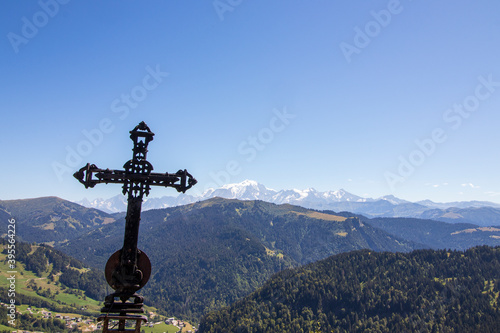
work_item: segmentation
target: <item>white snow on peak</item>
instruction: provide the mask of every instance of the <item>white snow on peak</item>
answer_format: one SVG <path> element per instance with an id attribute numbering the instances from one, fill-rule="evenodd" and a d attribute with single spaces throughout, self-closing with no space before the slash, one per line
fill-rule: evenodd
<path id="1" fill-rule="evenodd" d="M 374 199 L 361 197 L 350 193 L 342 189 L 334 191 L 319 191 L 312 187 L 304 190 L 296 189 L 276 190 L 268 188 L 256 181 L 247 179 L 239 183 L 226 184 L 218 188 L 212 188 L 208 189 L 200 195 L 196 196 L 187 195 L 171 196 L 166 196 L 159 198 L 145 198 L 143 206 L 144 210 L 160 208 L 164 208 L 186 204 L 215 197 L 220 197 L 229 199 L 250 200 L 260 200 L 280 204 L 287 203 L 317 209 L 331 209 L 337 204 L 345 202 L 358 203 L 375 201 Z M 106 200 L 98 199 L 92 201 L 88 200 L 83 200 L 79 202 L 83 206 L 96 208 L 111 213 L 126 211 L 126 196 L 118 195 L 114 197 Z M 393 202 L 398 200 L 405 201 L 391 196 L 387 196 L 380 199 L 387 200 Z"/>
<path id="2" fill-rule="evenodd" d="M 408 201 L 404 200 L 398 198 L 393 195 L 387 195 L 379 198 L 378 200 L 383 200 L 387 201 L 392 204 L 396 205 L 405 203 L 409 203 Z"/>
<path id="3" fill-rule="evenodd" d="M 245 187 L 249 186 L 257 188 L 259 185 L 260 184 L 255 181 L 251 180 L 245 180 L 239 183 L 225 184 L 220 188 L 227 189 L 238 187 Z"/>
<path id="4" fill-rule="evenodd" d="M 273 195 L 275 191 L 267 188 L 263 185 L 255 181 L 251 180 L 245 180 L 239 183 L 227 184 L 217 189 L 210 189 L 204 192 L 202 196 L 203 199 L 207 199 L 213 197 L 221 197 L 231 199 L 254 200 L 269 200 Z"/>

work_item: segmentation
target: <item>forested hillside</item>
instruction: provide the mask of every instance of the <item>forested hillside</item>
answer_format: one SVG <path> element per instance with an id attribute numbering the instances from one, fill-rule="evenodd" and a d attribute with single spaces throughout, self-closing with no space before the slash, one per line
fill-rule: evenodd
<path id="1" fill-rule="evenodd" d="M 34 274 L 38 278 L 25 281 L 22 286 L 34 291 L 39 295 L 55 301 L 53 302 L 63 306 L 63 303 L 58 303 L 51 290 L 60 288 L 55 288 L 56 285 L 68 289 L 76 289 L 84 293 L 85 296 L 95 299 L 101 299 L 105 296 L 106 286 L 103 272 L 97 269 L 87 267 L 80 261 L 67 255 L 60 251 L 45 245 L 34 245 L 18 241 L 15 245 L 16 252 L 15 255 L 17 267 L 16 271 L 28 271 Z M 1 254 L 5 256 L 4 261 L 8 260 L 5 254 L 7 253 L 6 245 L 8 244 L 5 239 L 0 239 L 0 245 L 3 250 Z M 40 287 L 41 284 L 48 285 L 46 289 Z M 49 288 L 48 284 L 54 286 Z"/>
<path id="2" fill-rule="evenodd" d="M 179 207 L 142 212 L 139 246 L 151 258 L 153 270 L 151 279 L 141 292 L 149 302 L 173 315 L 198 320 L 205 312 L 228 305 L 251 292 L 264 283 L 271 275 L 280 270 L 325 258 L 333 254 L 365 248 L 381 251 L 410 251 L 416 245 L 397 238 L 363 223 L 357 218 L 348 218 L 332 214 L 328 214 L 289 205 L 277 205 L 260 201 L 244 201 L 215 198 L 206 201 Z M 102 268 L 109 256 L 123 245 L 123 224 L 118 222 L 97 229 L 85 236 L 67 243 L 62 248 L 65 252 Z"/>
<path id="3" fill-rule="evenodd" d="M 286 204 L 278 205 L 261 201 L 244 201 L 215 198 L 184 206 L 142 212 L 138 246 L 150 257 L 152 264 L 152 277 L 141 292 L 147 303 L 157 307 L 166 313 L 197 322 L 203 314 L 227 306 L 254 291 L 276 272 L 320 260 L 335 254 L 363 249 L 378 251 L 404 252 L 425 248 L 466 248 L 479 244 L 494 245 L 500 243 L 500 233 L 492 228 L 482 228 L 472 225 L 449 224 L 429 220 L 407 219 L 371 219 L 346 212 L 316 211 Z M 2 202 L 4 208 L 0 213 L 17 212 L 16 222 L 21 230 L 36 230 L 28 236 L 39 243 L 46 242 L 53 244 L 66 253 L 99 269 L 103 268 L 110 255 L 123 246 L 124 214 L 107 215 L 55 198 L 37 199 Z M 99 290 L 95 284 L 91 289 L 85 279 L 76 283 L 77 279 L 84 278 L 73 264 L 72 268 L 52 274 L 71 287 L 83 290 L 100 300 L 106 285 L 104 281 Z M 35 272 L 61 268 L 53 259 L 39 260 L 53 256 L 55 252 L 46 247 L 37 246 L 23 262 Z M 54 237 L 65 240 L 57 243 Z"/>
<path id="4" fill-rule="evenodd" d="M 500 332 L 500 248 L 483 247 L 471 248 L 465 252 L 440 250 L 420 250 L 409 253 L 381 253 L 365 250 L 337 255 L 300 268 L 287 270 L 277 274 L 260 289 L 231 306 L 205 316 L 200 326 L 199 333 L 218 332 L 377 332 Z"/>
<path id="5" fill-rule="evenodd" d="M 78 327 L 88 327 L 88 321 L 93 322 L 93 317 L 99 312 L 100 304 L 96 299 L 102 300 L 105 290 L 103 273 L 95 269 L 86 267 L 82 262 L 68 256 L 63 253 L 48 246 L 31 244 L 17 241 L 14 247 L 4 239 L 0 239 L 0 302 L 9 303 L 13 300 L 16 307 L 15 328 L 21 330 L 42 332 L 76 332 Z M 0 331 L 12 328 L 12 318 L 7 316 L 7 307 L 3 304 L 0 308 Z M 13 254 L 9 254 L 7 245 L 11 245 L 10 250 L 15 249 L 15 267 L 9 259 Z M 15 278 L 15 290 L 12 289 L 12 277 L 13 273 Z M 76 316 L 81 320 L 77 324 Z"/>
<path id="6" fill-rule="evenodd" d="M 98 210 L 86 208 L 74 203 L 55 197 L 43 197 L 39 198 L 18 200 L 0 200 L 0 222 L 1 230 L 7 230 L 8 218 L 15 218 L 17 227 L 17 239 L 27 242 L 47 243 L 56 244 L 64 242 L 87 233 L 93 229 L 105 224 L 111 223 L 116 220 L 110 215 Z"/>
<path id="7" fill-rule="evenodd" d="M 451 249 L 464 250 L 479 245 L 500 246 L 500 227 L 481 227 L 471 224 L 454 224 L 437 221 L 411 218 L 376 218 L 365 221 L 375 227 L 401 238 L 418 243 L 422 243 L 433 249 Z"/>

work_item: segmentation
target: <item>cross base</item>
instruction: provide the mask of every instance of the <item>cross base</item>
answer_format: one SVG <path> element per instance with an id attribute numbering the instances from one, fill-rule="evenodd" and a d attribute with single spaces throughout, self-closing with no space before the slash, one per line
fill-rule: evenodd
<path id="1" fill-rule="evenodd" d="M 103 321 L 103 328 L 102 333 L 106 333 L 110 332 L 123 333 L 129 332 L 140 333 L 140 330 L 142 322 L 147 322 L 147 318 L 142 315 L 127 315 L 123 316 L 119 315 L 102 315 L 98 317 L 98 321 Z M 109 328 L 109 320 L 118 320 L 118 324 L 119 328 L 117 329 Z M 125 329 L 126 323 L 128 321 L 135 321 L 135 329 Z"/>
<path id="2" fill-rule="evenodd" d="M 108 295 L 105 299 L 104 307 L 100 310 L 102 314 L 98 317 L 98 321 L 103 321 L 103 333 L 112 332 L 122 333 L 123 332 L 131 332 L 140 333 L 140 330 L 142 322 L 147 322 L 147 318 L 143 315 L 139 315 L 140 313 L 144 313 L 143 304 L 143 297 L 136 294 L 113 293 L 113 294 Z M 118 320 L 118 328 L 114 330 L 114 325 L 110 330 L 109 325 L 109 320 Z M 135 329 L 126 329 L 126 323 L 135 321 Z M 129 298 L 134 298 L 133 302 L 128 301 Z M 118 298 L 122 301 L 115 301 L 115 298 Z"/>

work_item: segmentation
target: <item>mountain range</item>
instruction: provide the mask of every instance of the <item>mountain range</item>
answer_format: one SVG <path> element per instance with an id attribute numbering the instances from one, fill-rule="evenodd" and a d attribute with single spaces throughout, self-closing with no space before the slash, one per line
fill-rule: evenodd
<path id="1" fill-rule="evenodd" d="M 157 198 L 146 198 L 143 204 L 143 210 L 158 209 L 178 206 L 205 200 L 216 197 L 244 200 L 260 200 L 277 204 L 290 204 L 318 210 L 346 211 L 372 218 L 377 217 L 400 217 L 429 219 L 451 223 L 470 223 L 485 227 L 500 225 L 500 204 L 483 201 L 473 201 L 438 203 L 428 200 L 412 202 L 401 199 L 391 195 L 384 196 L 376 199 L 360 197 L 343 190 L 321 192 L 311 188 L 304 190 L 291 189 L 277 191 L 251 180 L 246 180 L 240 183 L 225 185 L 217 189 L 207 189 L 200 197 L 187 194 L 182 194 L 176 197 L 168 196 Z M 118 195 L 109 199 L 98 199 L 91 201 L 84 199 L 76 203 L 86 207 L 98 209 L 108 213 L 113 213 L 126 211 L 126 196 Z"/>
<path id="2" fill-rule="evenodd" d="M 0 224 L 3 228 L 2 230 L 7 231 L 8 218 L 14 217 L 16 221 L 16 235 L 18 239 L 27 242 L 46 243 L 52 245 L 65 242 L 70 239 L 78 237 L 87 233 L 97 227 L 115 222 L 115 218 L 109 214 L 93 208 L 87 208 L 75 203 L 56 197 L 43 197 L 39 198 L 16 200 L 0 200 Z"/>
<path id="3" fill-rule="evenodd" d="M 196 321 L 204 314 L 230 304 L 258 288 L 276 272 L 320 260 L 332 255 L 362 249 L 374 251 L 404 252 L 426 248 L 463 249 L 478 245 L 500 246 L 500 228 L 458 223 L 453 224 L 430 220 L 399 218 L 371 218 L 347 212 L 319 211 L 288 204 L 275 204 L 260 200 L 238 200 L 217 197 L 186 205 L 142 212 L 138 246 L 149 256 L 154 268 L 150 281 L 141 292 L 151 304 L 167 313 Z M 0 201 L 0 226 L 7 231 L 8 217 L 15 217 L 18 240 L 50 244 L 68 254 L 94 267 L 102 268 L 110 255 L 123 245 L 124 213 L 109 214 L 93 208 L 89 208 L 55 197 Z"/>
<path id="4" fill-rule="evenodd" d="M 262 201 L 247 201 L 213 198 L 204 201 L 182 206 L 146 211 L 141 214 L 141 231 L 139 237 L 139 246 L 149 257 L 154 268 L 151 278 L 142 293 L 155 307 L 164 309 L 169 313 L 191 319 L 199 318 L 203 313 L 228 305 L 257 288 L 276 272 L 325 258 L 331 255 L 359 249 L 368 248 L 377 251 L 389 251 L 404 252 L 427 247 L 391 235 L 362 222 L 358 217 L 346 217 L 330 213 L 324 213 L 286 204 L 278 205 Z M 95 229 L 87 234 L 62 244 L 59 249 L 96 267 L 102 267 L 110 255 L 123 245 L 123 223 L 111 223 Z"/>

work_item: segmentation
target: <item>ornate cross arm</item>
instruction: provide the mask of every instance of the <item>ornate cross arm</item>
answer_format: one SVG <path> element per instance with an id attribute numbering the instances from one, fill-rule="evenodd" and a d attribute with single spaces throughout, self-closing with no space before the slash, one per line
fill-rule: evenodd
<path id="1" fill-rule="evenodd" d="M 128 190 L 128 184 L 141 183 L 145 185 L 145 194 L 148 195 L 150 186 L 174 187 L 179 192 L 184 193 L 198 182 L 187 170 L 180 170 L 175 173 L 131 173 L 124 170 L 99 169 L 96 165 L 89 163 L 78 171 L 74 173 L 74 177 L 87 188 L 93 188 L 96 184 L 103 183 L 115 183 L 124 184 L 124 195 Z"/>

